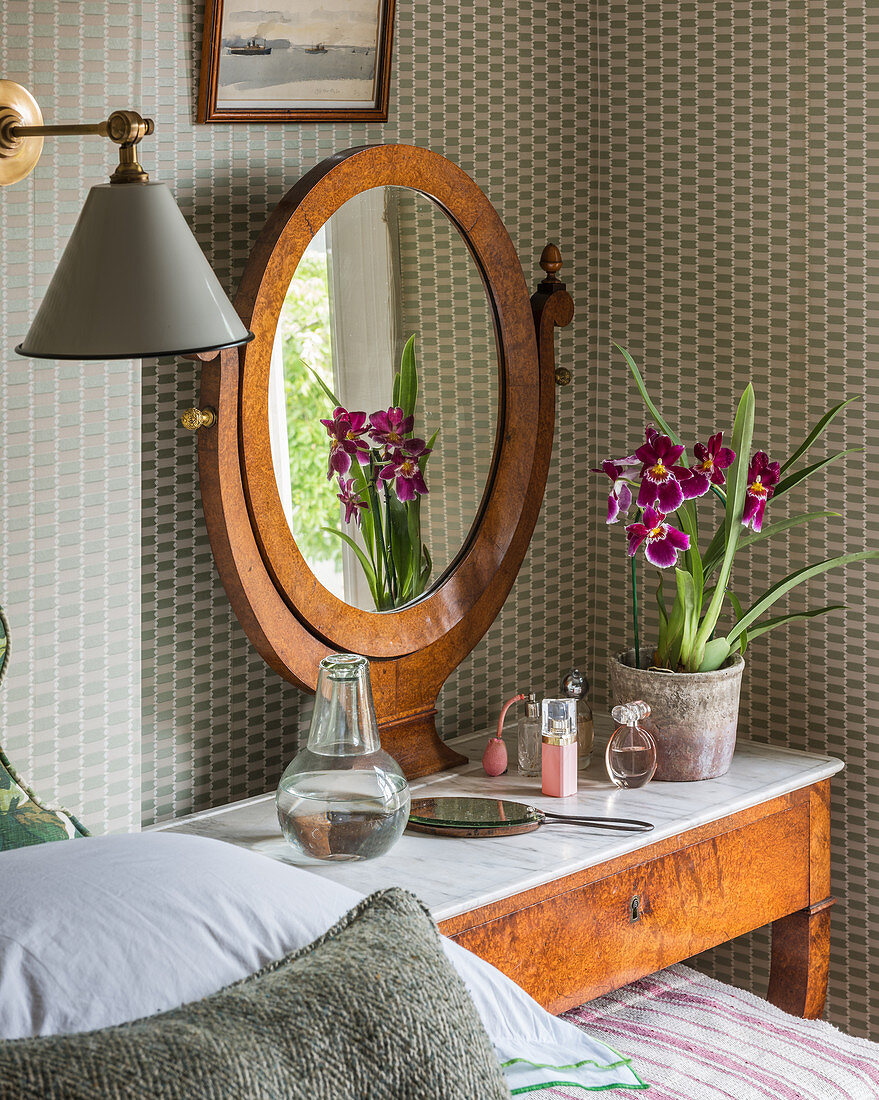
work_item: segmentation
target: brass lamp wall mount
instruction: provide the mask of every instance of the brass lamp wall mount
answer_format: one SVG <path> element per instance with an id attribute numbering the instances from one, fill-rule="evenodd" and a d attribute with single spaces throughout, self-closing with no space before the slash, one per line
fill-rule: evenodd
<path id="1" fill-rule="evenodd" d="M 143 118 L 137 111 L 125 110 L 114 111 L 106 120 L 92 124 L 43 125 L 42 113 L 35 99 L 28 90 L 13 81 L 0 80 L 0 185 L 14 184 L 30 175 L 41 155 L 44 136 L 95 135 L 105 137 L 119 145 L 119 164 L 110 178 L 112 183 L 147 182 L 149 177 L 137 160 L 134 147 L 144 138 L 154 132 L 154 120 Z"/>

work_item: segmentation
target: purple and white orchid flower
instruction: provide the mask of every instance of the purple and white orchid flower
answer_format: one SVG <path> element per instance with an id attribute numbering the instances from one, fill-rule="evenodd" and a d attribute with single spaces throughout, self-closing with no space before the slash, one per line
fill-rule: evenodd
<path id="1" fill-rule="evenodd" d="M 682 445 L 674 444 L 669 437 L 658 433 L 651 425 L 646 428 L 646 442 L 634 452 L 636 458 L 642 463 L 641 482 L 637 503 L 640 508 L 654 507 L 668 514 L 678 509 L 684 500 L 696 495 L 690 484 L 690 470 L 676 464 L 685 449 Z"/>
<path id="2" fill-rule="evenodd" d="M 649 506 L 644 509 L 642 521 L 628 525 L 625 529 L 628 539 L 628 553 L 631 558 L 646 539 L 645 556 L 650 563 L 660 568 L 667 568 L 676 564 L 679 552 L 688 550 L 690 541 L 688 535 L 667 523 L 665 514 Z"/>
<path id="3" fill-rule="evenodd" d="M 356 525 L 360 526 L 361 521 L 360 510 L 369 510 L 366 502 L 360 499 L 358 492 L 354 487 L 354 478 L 339 477 L 338 483 L 341 491 L 336 495 L 345 508 L 344 522 L 348 524 L 354 521 Z"/>
<path id="4" fill-rule="evenodd" d="M 391 407 L 384 411 L 380 410 L 371 414 L 369 430 L 371 436 L 376 445 L 393 449 L 401 447 L 414 425 L 414 415 L 404 417 L 401 407 Z"/>
<path id="5" fill-rule="evenodd" d="M 723 432 L 710 436 L 708 444 L 696 443 L 693 448 L 694 455 L 698 462 L 690 468 L 689 488 L 693 491 L 691 498 L 701 496 L 708 492 L 712 484 L 721 487 L 725 485 L 725 476 L 723 471 L 731 465 L 735 458 L 735 452 L 722 445 Z"/>
<path id="6" fill-rule="evenodd" d="M 633 456 L 618 460 L 604 460 L 599 468 L 593 468 L 592 472 L 603 472 L 610 478 L 612 485 L 608 498 L 606 524 L 614 524 L 621 514 L 625 515 L 631 505 L 632 495 L 627 478 L 626 472 L 628 468 L 639 464 L 639 459 Z"/>
<path id="7" fill-rule="evenodd" d="M 369 464 L 370 458 L 369 446 L 362 438 L 366 430 L 366 412 L 351 412 L 338 405 L 333 411 L 332 420 L 320 419 L 331 439 L 327 477 L 330 481 L 334 475 L 341 477 L 349 472 L 353 458 L 364 466 Z"/>
<path id="8" fill-rule="evenodd" d="M 421 471 L 418 460 L 422 456 L 430 453 L 423 440 L 410 439 L 405 441 L 401 447 L 392 451 L 386 465 L 381 468 L 378 477 L 385 482 L 394 480 L 394 490 L 399 500 L 404 503 L 413 500 L 419 495 L 426 495 L 428 490 Z"/>
<path id="9" fill-rule="evenodd" d="M 772 497 L 780 477 L 780 464 L 776 462 L 769 462 L 768 455 L 762 451 L 757 451 L 752 458 L 748 470 L 747 486 L 742 522 L 745 527 L 750 527 L 756 532 L 760 532 L 767 501 Z"/>

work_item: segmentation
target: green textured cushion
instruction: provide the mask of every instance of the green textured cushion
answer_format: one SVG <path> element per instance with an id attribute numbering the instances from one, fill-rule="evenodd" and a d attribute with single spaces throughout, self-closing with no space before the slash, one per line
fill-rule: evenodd
<path id="1" fill-rule="evenodd" d="M 0 851 L 18 848 L 30 845 L 88 835 L 87 831 L 71 814 L 59 809 L 51 809 L 43 805 L 34 793 L 20 779 L 4 752 L 0 748 Z M 10 651 L 8 622 L 0 607 L 0 683 L 4 677 L 8 666 Z"/>
<path id="2" fill-rule="evenodd" d="M 0 1042 L 0 1099 L 13 1100 L 257 1100 L 499 1100 L 510 1095 L 490 1041 L 461 980 L 446 959 L 434 922 L 420 902 L 402 890 L 390 889 L 368 897 L 313 944 L 199 1002 L 133 1023 L 86 1033 Z"/>
<path id="3" fill-rule="evenodd" d="M 33 795 L 17 777 L 4 754 L 0 750 L 0 851 L 56 840 L 61 840 L 86 835 L 85 831 L 74 818 L 63 811 L 49 809 L 39 804 Z"/>

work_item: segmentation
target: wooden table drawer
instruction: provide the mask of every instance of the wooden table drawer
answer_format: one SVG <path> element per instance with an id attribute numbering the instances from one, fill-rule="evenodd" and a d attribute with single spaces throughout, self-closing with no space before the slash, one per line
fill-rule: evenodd
<path id="1" fill-rule="evenodd" d="M 460 930 L 449 929 L 453 939 L 505 972 L 550 1011 L 560 1012 L 809 905 L 809 806 L 806 802 L 713 837 L 683 846 L 592 882 L 543 896 L 513 911 Z M 637 899 L 637 913 L 632 912 L 633 899 Z"/>

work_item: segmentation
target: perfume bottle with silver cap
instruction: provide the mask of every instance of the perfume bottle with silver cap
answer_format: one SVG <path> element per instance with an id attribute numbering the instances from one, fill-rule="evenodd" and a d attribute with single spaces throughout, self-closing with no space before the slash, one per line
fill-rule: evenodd
<path id="1" fill-rule="evenodd" d="M 518 762 L 520 775 L 530 777 L 538 777 L 541 773 L 541 731 L 540 708 L 536 694 L 532 692 L 525 697 L 526 713 L 518 722 Z"/>
<path id="2" fill-rule="evenodd" d="M 608 776 L 616 786 L 626 789 L 640 788 L 650 782 L 656 770 L 657 758 L 656 744 L 652 736 L 641 724 L 650 714 L 650 706 L 642 700 L 614 707 L 610 715 L 618 725 L 607 746 L 605 758 Z"/>
<path id="3" fill-rule="evenodd" d="M 586 697 L 589 690 L 589 682 L 575 667 L 562 681 L 562 692 L 563 696 L 575 699 L 577 704 L 578 767 L 582 771 L 590 765 L 594 741 L 594 724 L 592 708 Z"/>

